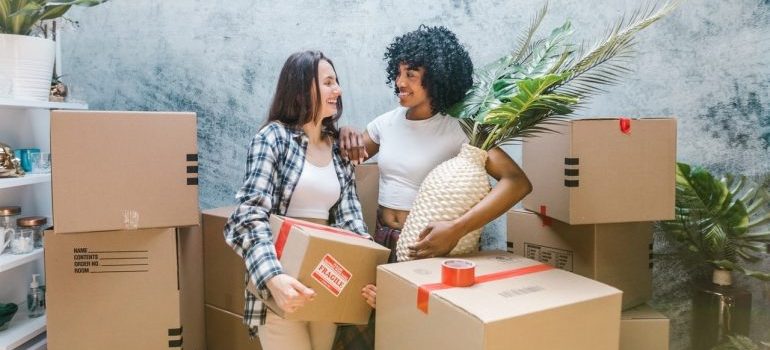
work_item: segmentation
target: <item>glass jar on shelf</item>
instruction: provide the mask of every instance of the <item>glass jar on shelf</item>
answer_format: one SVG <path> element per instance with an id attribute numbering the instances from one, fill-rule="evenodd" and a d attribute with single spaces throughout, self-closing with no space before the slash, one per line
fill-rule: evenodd
<path id="1" fill-rule="evenodd" d="M 27 228 L 18 228 L 13 230 L 11 239 L 10 244 L 12 254 L 26 254 L 32 252 L 34 248 L 34 244 L 33 237 L 34 230 Z"/>
<path id="2" fill-rule="evenodd" d="M 2 206 L 0 209 L 0 227 L 5 229 L 10 228 L 15 228 L 17 224 L 17 220 L 21 212 L 21 207 L 17 206 Z"/>
<path id="3" fill-rule="evenodd" d="M 43 233 L 47 226 L 47 218 L 42 216 L 33 216 L 31 217 L 25 217 L 17 219 L 17 228 L 27 228 L 33 230 L 33 244 L 34 248 L 43 248 Z"/>

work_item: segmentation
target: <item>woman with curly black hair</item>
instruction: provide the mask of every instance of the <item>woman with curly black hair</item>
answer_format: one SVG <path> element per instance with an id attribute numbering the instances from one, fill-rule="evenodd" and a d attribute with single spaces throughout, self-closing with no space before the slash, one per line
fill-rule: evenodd
<path id="1" fill-rule="evenodd" d="M 395 38 L 385 51 L 387 83 L 392 84 L 401 106 L 374 119 L 362 134 L 348 128 L 341 128 L 340 144 L 345 154 L 357 164 L 377 153 L 380 172 L 377 223 L 374 240 L 391 249 L 390 263 L 395 261 L 395 250 L 398 237 L 415 199 L 420 185 L 429 172 L 441 163 L 457 155 L 468 140 L 456 119 L 446 114 L 449 108 L 460 101 L 473 83 L 472 78 L 473 66 L 468 53 L 453 33 L 444 27 L 431 27 L 422 25 L 416 30 Z M 464 235 L 483 226 L 504 213 L 531 191 L 531 184 L 522 170 L 503 150 L 496 148 L 489 151 L 485 166 L 488 174 L 498 180 L 497 184 L 483 200 L 457 220 L 430 223 L 420 235 L 420 240 L 410 248 L 410 254 L 414 259 L 447 255 Z M 356 333 L 347 328 L 339 333 L 335 349 L 348 349 L 373 348 L 373 331 L 371 325 L 368 332 Z M 376 303 L 376 286 L 368 285 L 362 291 L 362 295 L 373 308 Z"/>

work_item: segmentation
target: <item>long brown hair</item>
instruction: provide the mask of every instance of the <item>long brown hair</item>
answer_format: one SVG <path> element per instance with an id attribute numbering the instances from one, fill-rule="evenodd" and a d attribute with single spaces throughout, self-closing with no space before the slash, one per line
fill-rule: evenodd
<path id="1" fill-rule="evenodd" d="M 320 111 L 322 105 L 319 82 L 317 78 L 319 61 L 323 60 L 327 62 L 334 68 L 332 61 L 319 51 L 302 51 L 291 54 L 284 64 L 279 76 L 276 89 L 266 123 L 277 121 L 289 126 L 298 128 L 307 123 L 313 121 Z M 336 122 L 342 114 L 342 100 L 340 95 L 337 99 L 337 113 L 330 118 L 323 119 L 323 131 L 331 134 L 336 137 L 338 133 Z"/>

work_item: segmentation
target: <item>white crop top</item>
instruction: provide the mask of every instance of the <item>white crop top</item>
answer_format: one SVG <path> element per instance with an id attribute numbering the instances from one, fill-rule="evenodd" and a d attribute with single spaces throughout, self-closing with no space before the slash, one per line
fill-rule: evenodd
<path id="1" fill-rule="evenodd" d="M 378 204 L 388 208 L 403 210 L 411 210 L 419 187 L 429 172 L 443 162 L 455 156 L 460 152 L 462 144 L 469 142 L 457 120 L 449 115 L 437 114 L 425 120 L 406 120 L 407 108 L 399 107 L 378 117 L 367 125 L 367 132 L 372 140 L 380 146 L 377 159 L 380 172 Z"/>
<path id="2" fill-rule="evenodd" d="M 301 218 L 310 218 L 327 220 L 330 214 L 329 212 L 339 199 L 341 194 L 341 186 L 334 167 L 333 160 L 327 165 L 323 167 L 319 167 L 307 161 L 306 159 L 298 182 L 293 192 L 287 209 L 286 216 Z"/>

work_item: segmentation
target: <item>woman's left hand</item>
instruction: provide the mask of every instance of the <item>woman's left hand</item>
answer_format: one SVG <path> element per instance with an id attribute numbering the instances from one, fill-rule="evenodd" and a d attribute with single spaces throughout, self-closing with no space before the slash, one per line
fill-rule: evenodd
<path id="1" fill-rule="evenodd" d="M 419 234 L 418 242 L 409 247 L 410 252 L 409 256 L 414 259 L 428 258 L 448 255 L 451 250 L 456 246 L 459 240 L 464 234 L 455 222 L 449 221 L 442 221 L 428 224 L 426 228 Z"/>
<path id="2" fill-rule="evenodd" d="M 362 296 L 365 300 L 372 308 L 376 308 L 376 291 L 377 289 L 375 285 L 371 284 L 367 284 L 366 286 L 362 288 Z"/>

